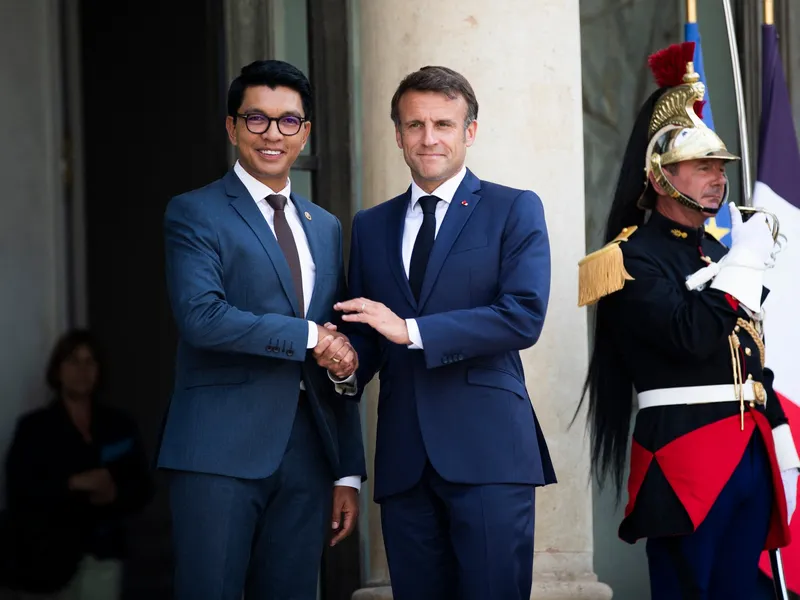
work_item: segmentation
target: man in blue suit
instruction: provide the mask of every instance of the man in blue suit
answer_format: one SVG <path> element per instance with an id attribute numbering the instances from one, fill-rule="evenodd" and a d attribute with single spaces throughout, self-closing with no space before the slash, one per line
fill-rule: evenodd
<path id="1" fill-rule="evenodd" d="M 170 495 L 176 564 L 175 597 L 179 600 L 255 600 L 287 598 L 314 600 L 325 535 L 331 528 L 338 529 L 332 543 L 351 533 L 358 510 L 357 492 L 366 471 L 357 405 L 336 392 L 333 379 L 341 381 L 355 370 L 358 360 L 346 337 L 319 324 L 334 320 L 333 304 L 345 296 L 341 225 L 335 217 L 292 191 L 288 174 L 309 136 L 312 101 L 310 83 L 298 69 L 281 61 L 260 61 L 244 67 L 229 89 L 227 126 L 230 142 L 237 147 L 239 159 L 232 171 L 204 188 L 171 199 L 165 217 L 167 281 L 172 308 L 180 335 L 174 391 L 166 420 L 158 461 L 159 467 L 170 470 Z"/>
<path id="2" fill-rule="evenodd" d="M 556 482 L 548 451 L 527 391 L 519 351 L 535 344 L 541 332 L 548 302 L 550 281 L 549 244 L 542 204 L 536 194 L 480 180 L 464 167 L 467 148 L 476 138 L 478 103 L 466 78 L 445 67 L 427 67 L 404 78 L 394 96 L 391 109 L 398 144 L 411 171 L 411 186 L 404 194 L 355 216 L 352 236 L 349 289 L 355 298 L 335 306 L 353 326 L 348 332 L 361 361 L 356 377 L 360 389 L 380 371 L 374 494 L 381 507 L 383 533 L 395 600 L 529 600 L 532 583 L 535 487 Z"/>

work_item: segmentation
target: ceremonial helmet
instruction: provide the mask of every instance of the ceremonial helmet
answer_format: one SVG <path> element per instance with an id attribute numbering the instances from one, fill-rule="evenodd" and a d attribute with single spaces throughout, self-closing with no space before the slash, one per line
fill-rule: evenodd
<path id="1" fill-rule="evenodd" d="M 695 47 L 694 41 L 670 46 L 650 56 L 648 62 L 659 88 L 665 91 L 656 101 L 649 119 L 648 134 L 649 141 L 645 157 L 645 191 L 648 186 L 651 172 L 656 182 L 673 198 L 684 205 L 697 211 L 714 214 L 719 210 L 705 207 L 695 200 L 677 190 L 664 174 L 664 167 L 688 160 L 705 159 L 739 160 L 737 156 L 729 152 L 721 138 L 702 121 L 702 110 L 704 103 L 705 88 L 694 68 L 693 59 Z M 642 193 L 637 203 L 640 209 L 654 209 L 654 195 Z M 726 202 L 729 190 L 727 182 L 721 207 Z"/>

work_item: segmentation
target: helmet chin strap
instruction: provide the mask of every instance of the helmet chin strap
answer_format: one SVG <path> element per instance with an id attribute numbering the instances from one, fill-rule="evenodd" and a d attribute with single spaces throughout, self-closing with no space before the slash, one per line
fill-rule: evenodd
<path id="1" fill-rule="evenodd" d="M 710 208 L 704 206 L 692 198 L 678 191 L 667 178 L 663 170 L 659 154 L 653 154 L 651 160 L 651 168 L 655 181 L 666 193 L 669 196 L 688 208 L 707 214 L 710 216 L 715 216 L 727 201 L 729 193 L 729 187 L 726 181 L 723 197 L 717 208 Z"/>

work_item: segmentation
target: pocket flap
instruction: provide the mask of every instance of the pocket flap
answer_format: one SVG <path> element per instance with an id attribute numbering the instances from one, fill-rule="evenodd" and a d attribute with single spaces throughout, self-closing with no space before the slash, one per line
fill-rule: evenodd
<path id="1" fill-rule="evenodd" d="M 199 369 L 191 371 L 187 374 L 185 388 L 190 388 L 203 386 L 226 385 L 232 385 L 244 383 L 249 379 L 248 371 L 243 367 L 222 367 L 220 368 Z"/>
<path id="2" fill-rule="evenodd" d="M 504 371 L 494 369 L 482 368 L 470 368 L 467 373 L 467 381 L 471 384 L 492 387 L 509 391 L 517 395 L 523 399 L 528 400 L 528 395 L 525 385 L 513 375 Z"/>

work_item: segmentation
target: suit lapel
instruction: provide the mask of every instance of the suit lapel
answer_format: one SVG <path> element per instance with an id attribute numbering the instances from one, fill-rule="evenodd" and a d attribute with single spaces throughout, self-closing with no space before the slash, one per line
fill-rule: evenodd
<path id="1" fill-rule="evenodd" d="M 296 316 L 300 315 L 297 299 L 288 264 L 269 225 L 253 199 L 236 174 L 231 171 L 225 177 L 226 192 L 231 199 L 230 204 L 253 231 L 271 260 L 275 269 L 284 292 L 291 303 L 294 312 Z"/>
<path id="2" fill-rule="evenodd" d="M 291 199 L 296 208 L 308 242 L 313 261 L 316 267 L 316 274 L 311 299 L 306 317 L 309 320 L 315 320 L 311 317 L 316 309 L 320 296 L 317 292 L 320 284 L 321 262 L 323 256 L 321 247 L 322 243 L 318 234 L 318 223 L 313 220 L 306 217 L 306 214 L 311 214 L 307 205 L 308 201 L 292 192 Z"/>
<path id="3" fill-rule="evenodd" d="M 416 308 L 417 304 L 410 287 L 403 263 L 402 250 L 402 242 L 406 215 L 411 195 L 409 187 L 405 194 L 393 200 L 394 204 L 391 209 L 390 218 L 387 219 L 387 233 L 386 237 L 388 244 L 389 266 L 400 288 L 411 306 Z"/>
<path id="4" fill-rule="evenodd" d="M 432 290 L 433 286 L 452 247 L 481 198 L 477 193 L 480 188 L 480 180 L 468 170 L 463 180 L 456 191 L 437 234 L 429 259 L 420 295 L 418 310 L 422 310 Z"/>

